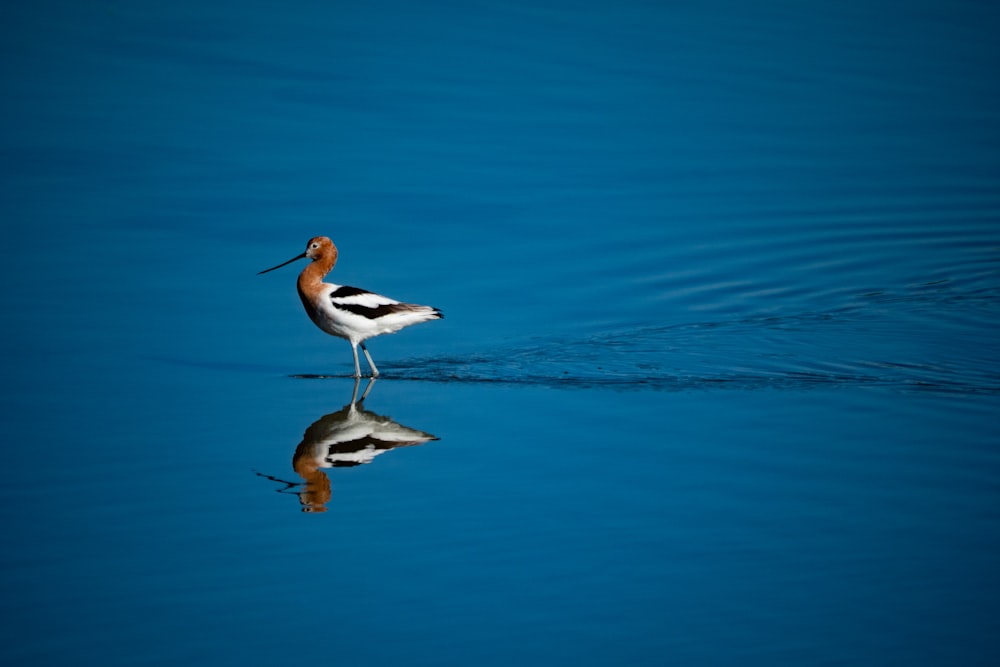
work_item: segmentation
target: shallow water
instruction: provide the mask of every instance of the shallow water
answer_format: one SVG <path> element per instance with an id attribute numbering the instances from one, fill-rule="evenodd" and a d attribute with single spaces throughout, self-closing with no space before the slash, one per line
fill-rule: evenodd
<path id="1" fill-rule="evenodd" d="M 303 660 L 359 664 L 994 664 L 999 656 L 1000 508 L 1000 108 L 996 80 L 998 12 L 987 3 L 928 3 L 903 11 L 860 3 L 780 3 L 752 11 L 737 3 L 508 3 L 501 7 L 381 2 L 347 8 L 128 3 L 81 7 L 44 2 L 2 9 L 3 122 L 0 131 L 6 379 L 0 390 L 6 478 L 0 496 L 5 542 L 0 570 L 3 663 L 183 664 Z M 342 253 L 331 280 L 442 308 L 447 317 L 369 344 L 385 378 L 355 388 L 349 345 L 317 331 L 300 310 L 291 267 L 257 277 L 319 233 L 333 236 Z"/>

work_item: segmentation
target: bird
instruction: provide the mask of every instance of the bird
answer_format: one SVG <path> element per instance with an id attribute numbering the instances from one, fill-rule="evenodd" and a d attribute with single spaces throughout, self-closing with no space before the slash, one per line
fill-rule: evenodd
<path id="1" fill-rule="evenodd" d="M 303 512 L 324 512 L 332 494 L 330 479 L 321 469 L 359 466 L 371 462 L 378 456 L 398 447 L 412 446 L 438 440 L 434 435 L 405 426 L 386 416 L 377 414 L 364 407 L 363 402 L 376 381 L 372 378 L 360 400 L 356 401 L 359 379 L 355 379 L 354 390 L 350 402 L 338 411 L 322 417 L 308 427 L 295 451 L 292 462 L 293 469 L 304 479 L 299 497 Z"/>
<path id="2" fill-rule="evenodd" d="M 360 346 L 370 368 L 372 378 L 379 377 L 379 372 L 365 344 L 365 340 L 378 335 L 397 332 L 404 327 L 444 317 L 439 309 L 428 306 L 405 303 L 360 288 L 323 282 L 323 278 L 333 269 L 338 257 L 338 250 L 329 237 L 318 236 L 309 239 L 304 252 L 281 264 L 259 272 L 259 276 L 305 258 L 312 260 L 301 272 L 297 281 L 297 290 L 306 312 L 315 325 L 327 333 L 347 340 L 352 348 L 355 378 L 361 378 L 358 350 Z"/>

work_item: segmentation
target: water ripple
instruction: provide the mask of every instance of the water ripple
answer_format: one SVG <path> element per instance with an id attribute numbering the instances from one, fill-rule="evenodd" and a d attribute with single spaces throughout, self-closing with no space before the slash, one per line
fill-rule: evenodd
<path id="1" fill-rule="evenodd" d="M 635 327 L 574 338 L 544 336 L 498 345 L 486 352 L 393 363 L 391 377 L 408 380 L 537 385 L 550 387 L 679 390 L 724 388 L 745 389 L 805 389 L 817 387 L 878 387 L 896 390 L 969 394 L 994 394 L 1000 392 L 1000 369 L 990 327 L 971 328 L 968 320 L 983 321 L 968 314 L 969 301 L 996 311 L 995 298 L 930 292 L 905 294 L 878 293 L 859 296 L 857 303 L 834 311 L 666 326 Z M 937 320 L 928 320 L 921 312 L 932 295 Z M 966 315 L 960 326 L 955 328 L 947 307 Z M 889 304 L 894 309 L 889 316 L 883 311 Z"/>

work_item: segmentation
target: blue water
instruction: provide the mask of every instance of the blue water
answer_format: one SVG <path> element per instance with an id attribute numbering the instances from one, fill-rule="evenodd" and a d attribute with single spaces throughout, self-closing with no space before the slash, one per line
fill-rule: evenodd
<path id="1" fill-rule="evenodd" d="M 0 390 L 3 479 L 0 489 L 0 663 L 11 664 L 175 665 L 179 664 L 632 665 L 995 665 L 1000 659 L 1000 201 L 1000 10 L 987 2 L 926 2 L 907 7 L 865 2 L 685 3 L 197 3 L 7 3 L 0 11 L 0 199 L 4 377 Z M 298 253 L 315 234 L 332 236 L 341 252 L 331 280 L 442 308 L 447 317 L 369 342 L 383 376 L 355 403 L 350 348 L 309 323 L 294 292 L 295 267 L 254 275 Z M 374 445 L 373 432 L 397 434 L 397 443 Z"/>

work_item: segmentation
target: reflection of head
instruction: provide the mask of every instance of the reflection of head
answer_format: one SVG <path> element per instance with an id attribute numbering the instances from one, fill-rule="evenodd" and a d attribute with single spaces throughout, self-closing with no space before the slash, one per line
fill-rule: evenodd
<path id="1" fill-rule="evenodd" d="M 308 455 L 308 449 L 300 446 L 296 451 L 293 461 L 293 468 L 305 481 L 303 489 L 298 495 L 303 512 L 317 513 L 327 511 L 326 504 L 332 496 L 331 483 L 329 478 L 319 469 L 314 459 Z"/>
<path id="2" fill-rule="evenodd" d="M 299 494 L 299 499 L 302 506 L 302 512 L 309 513 L 321 513 L 327 511 L 326 503 L 331 499 L 331 484 L 329 479 L 324 473 L 318 472 L 315 481 L 314 479 L 306 484 L 303 491 Z"/>

